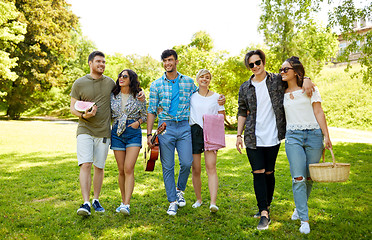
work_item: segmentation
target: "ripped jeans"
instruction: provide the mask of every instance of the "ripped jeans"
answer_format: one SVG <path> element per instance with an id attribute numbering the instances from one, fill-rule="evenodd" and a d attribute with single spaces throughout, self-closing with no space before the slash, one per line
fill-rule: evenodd
<path id="1" fill-rule="evenodd" d="M 311 129 L 309 130 L 288 130 L 286 133 L 285 147 L 287 156 L 290 166 L 290 170 L 292 178 L 292 187 L 294 199 L 297 211 L 301 220 L 304 221 L 309 221 L 307 202 L 312 188 L 313 183 L 310 178 L 309 169 L 309 164 L 318 163 L 321 157 L 323 149 L 323 135 L 320 129 Z"/>

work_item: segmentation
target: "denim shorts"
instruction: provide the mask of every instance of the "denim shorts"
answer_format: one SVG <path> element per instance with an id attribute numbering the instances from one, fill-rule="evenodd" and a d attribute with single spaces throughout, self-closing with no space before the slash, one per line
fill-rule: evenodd
<path id="1" fill-rule="evenodd" d="M 126 123 L 126 128 L 124 132 L 119 136 L 117 134 L 117 129 L 118 125 L 116 124 L 112 127 L 111 134 L 111 147 L 109 147 L 113 150 L 125 151 L 127 147 L 142 147 L 142 132 L 140 127 L 136 129 L 128 126 L 129 125 L 134 122 L 136 121 L 134 120 L 127 120 Z"/>

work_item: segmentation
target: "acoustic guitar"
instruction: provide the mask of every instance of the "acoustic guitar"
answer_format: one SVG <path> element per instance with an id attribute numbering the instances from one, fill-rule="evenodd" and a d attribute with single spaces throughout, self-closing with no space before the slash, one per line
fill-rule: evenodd
<path id="1" fill-rule="evenodd" d="M 166 129 L 166 124 L 164 121 L 158 128 L 151 140 L 151 143 L 154 147 L 150 149 L 149 148 L 145 148 L 144 151 L 144 159 L 145 171 L 153 171 L 155 166 L 155 162 L 158 158 L 159 150 L 159 146 L 158 135 L 160 134 L 164 134 L 164 133 Z"/>

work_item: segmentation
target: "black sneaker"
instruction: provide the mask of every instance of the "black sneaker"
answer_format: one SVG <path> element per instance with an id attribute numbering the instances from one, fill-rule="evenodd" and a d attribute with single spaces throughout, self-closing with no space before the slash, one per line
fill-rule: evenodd
<path id="1" fill-rule="evenodd" d="M 103 212 L 101 213 L 105 212 L 105 210 L 101 205 L 98 200 L 95 200 L 92 204 L 93 207 L 96 212 Z"/>
<path id="2" fill-rule="evenodd" d="M 254 216 L 253 214 L 253 218 L 261 218 L 261 216 L 260 212 L 257 212 Z"/>
<path id="3" fill-rule="evenodd" d="M 268 227 L 271 221 L 269 217 L 268 219 L 266 216 L 261 216 L 260 221 L 257 227 L 258 230 L 264 230 L 268 229 Z"/>
<path id="4" fill-rule="evenodd" d="M 77 209 L 77 214 L 81 216 L 87 216 L 91 215 L 91 210 L 90 206 L 86 203 L 87 204 L 82 204 L 78 210 Z"/>

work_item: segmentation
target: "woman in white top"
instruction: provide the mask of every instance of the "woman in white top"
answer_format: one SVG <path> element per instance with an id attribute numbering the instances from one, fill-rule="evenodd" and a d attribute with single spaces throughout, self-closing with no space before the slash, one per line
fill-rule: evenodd
<path id="1" fill-rule="evenodd" d="M 200 89 L 191 96 L 190 105 L 190 117 L 189 122 L 191 126 L 193 156 L 192 171 L 192 180 L 197 201 L 191 207 L 196 208 L 202 206 L 201 187 L 201 153 L 204 152 L 206 170 L 208 177 L 208 184 L 211 198 L 210 207 L 210 212 L 217 212 L 218 208 L 216 205 L 217 192 L 218 188 L 218 178 L 216 170 L 217 151 L 204 151 L 203 124 L 203 114 L 221 114 L 225 115 L 224 106 L 220 106 L 217 101 L 220 95 L 209 90 L 209 86 L 212 76 L 210 72 L 205 69 L 201 69 L 196 76 L 197 81 Z"/>
<path id="2" fill-rule="evenodd" d="M 292 187 L 296 208 L 293 213 L 292 220 L 300 219 L 301 223 L 300 232 L 306 234 L 310 232 L 307 202 L 312 188 L 312 181 L 309 174 L 309 164 L 318 163 L 321 157 L 323 149 L 323 135 L 325 148 L 332 149 L 332 144 L 330 140 L 325 116 L 321 104 L 321 98 L 317 86 L 311 98 L 301 91 L 305 72 L 304 68 L 298 57 L 291 57 L 284 62 L 280 71 L 282 78 L 288 85 L 285 91 L 284 100 L 284 105 L 286 120 L 286 136 L 285 145 L 287 157 L 289 161 L 292 180 Z"/>

